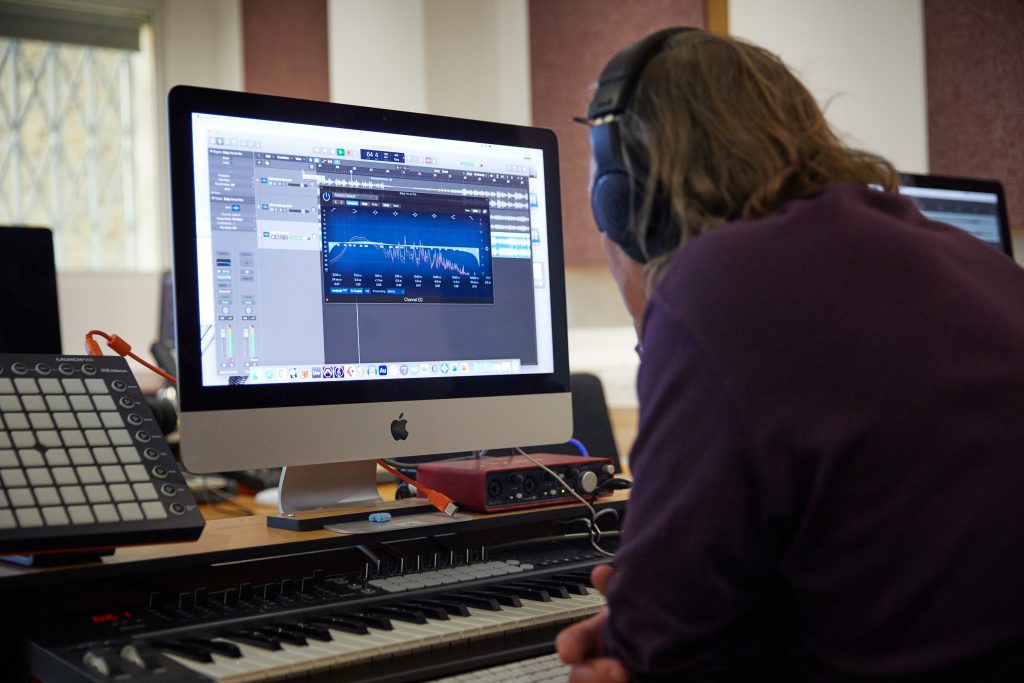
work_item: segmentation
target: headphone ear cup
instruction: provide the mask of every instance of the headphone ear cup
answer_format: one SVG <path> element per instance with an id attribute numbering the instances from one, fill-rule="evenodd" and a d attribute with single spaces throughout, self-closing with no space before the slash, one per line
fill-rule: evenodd
<path id="1" fill-rule="evenodd" d="M 636 191 L 635 184 L 624 171 L 610 171 L 596 177 L 591 192 L 591 203 L 594 216 L 599 228 L 628 255 L 633 259 L 642 263 L 646 261 L 639 244 L 630 230 L 632 207 Z"/>
<path id="2" fill-rule="evenodd" d="M 590 139 L 595 165 L 595 174 L 591 192 L 591 206 L 598 228 L 635 260 L 642 263 L 647 260 L 630 228 L 634 204 L 642 194 L 641 183 L 628 173 L 620 155 L 620 140 L 618 123 L 614 120 L 591 128 Z"/>

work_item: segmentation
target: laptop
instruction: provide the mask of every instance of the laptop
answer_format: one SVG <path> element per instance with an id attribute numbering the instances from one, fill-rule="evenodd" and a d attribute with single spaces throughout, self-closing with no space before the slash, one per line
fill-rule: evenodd
<path id="1" fill-rule="evenodd" d="M 899 193 L 913 200 L 919 209 L 928 219 L 952 225 L 969 233 L 1012 258 L 1012 246 L 1005 197 L 1002 185 L 998 181 L 940 176 L 902 173 L 900 177 Z"/>

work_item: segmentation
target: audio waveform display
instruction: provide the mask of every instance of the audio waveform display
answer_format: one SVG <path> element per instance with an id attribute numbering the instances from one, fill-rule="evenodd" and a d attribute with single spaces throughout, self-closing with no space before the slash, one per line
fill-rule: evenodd
<path id="1" fill-rule="evenodd" d="M 352 198 L 351 194 L 324 187 L 321 194 L 325 302 L 331 303 L 460 303 L 493 304 L 493 288 L 488 203 L 485 199 L 440 197 L 413 193 L 377 192 L 367 198 Z"/>

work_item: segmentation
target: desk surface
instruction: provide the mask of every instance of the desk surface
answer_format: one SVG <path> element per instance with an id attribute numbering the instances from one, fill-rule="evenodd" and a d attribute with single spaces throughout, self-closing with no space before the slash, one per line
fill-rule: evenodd
<path id="1" fill-rule="evenodd" d="M 368 543 L 399 540 L 425 536 L 425 527 L 385 530 L 371 534 L 340 534 L 324 530 L 299 532 L 267 527 L 267 514 L 274 510 L 241 500 L 242 505 L 251 504 L 254 515 L 209 520 L 200 538 L 192 542 L 137 546 L 118 548 L 115 554 L 90 563 L 46 568 L 28 568 L 0 562 L 0 589 L 7 590 L 41 585 L 55 581 L 75 580 L 99 576 L 111 577 L 130 574 L 141 569 L 152 570 L 242 562 L 274 556 L 325 551 Z M 467 513 L 468 521 L 447 523 L 441 528 L 444 534 L 492 529 L 575 517 L 584 508 L 579 504 L 566 504 L 497 513 Z M 600 499 L 595 507 L 611 506 L 621 510 L 628 499 L 628 491 L 617 491 L 611 496 Z M 388 501 L 387 506 L 397 508 L 422 505 L 422 500 L 411 499 L 402 501 Z M 345 513 L 380 510 L 380 505 L 346 508 Z"/>

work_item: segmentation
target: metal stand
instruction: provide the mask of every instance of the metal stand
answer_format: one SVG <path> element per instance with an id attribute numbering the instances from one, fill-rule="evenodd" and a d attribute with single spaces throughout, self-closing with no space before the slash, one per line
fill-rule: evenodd
<path id="1" fill-rule="evenodd" d="M 283 514 L 328 508 L 335 508 L 358 502 L 376 502 L 381 500 L 376 487 L 376 462 L 371 460 L 302 466 L 287 466 L 282 469 L 279 487 L 279 509 Z"/>

